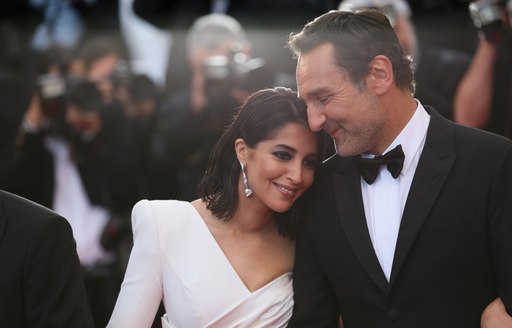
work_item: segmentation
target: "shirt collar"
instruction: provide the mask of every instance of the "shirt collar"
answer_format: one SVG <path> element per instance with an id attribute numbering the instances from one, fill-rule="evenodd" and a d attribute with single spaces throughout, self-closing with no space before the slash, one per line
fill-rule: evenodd
<path id="1" fill-rule="evenodd" d="M 407 172 L 413 160 L 421 150 L 426 136 L 430 118 L 430 116 L 419 101 L 416 99 L 417 107 L 412 117 L 401 132 L 384 152 L 385 153 L 401 144 L 405 157 L 401 175 L 405 175 Z"/>

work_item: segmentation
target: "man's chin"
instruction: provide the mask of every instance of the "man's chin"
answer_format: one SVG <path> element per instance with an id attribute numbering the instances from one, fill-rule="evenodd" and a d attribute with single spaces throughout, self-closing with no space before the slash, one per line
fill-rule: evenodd
<path id="1" fill-rule="evenodd" d="M 346 146 L 339 146 L 337 142 L 335 140 L 334 144 L 335 150 L 338 155 L 342 157 L 348 157 L 357 155 L 360 153 L 352 149 L 351 149 Z"/>
<path id="2" fill-rule="evenodd" d="M 349 156 L 343 151 L 343 147 L 337 145 L 339 144 L 334 140 L 334 145 L 337 156 L 338 155 L 342 157 Z"/>

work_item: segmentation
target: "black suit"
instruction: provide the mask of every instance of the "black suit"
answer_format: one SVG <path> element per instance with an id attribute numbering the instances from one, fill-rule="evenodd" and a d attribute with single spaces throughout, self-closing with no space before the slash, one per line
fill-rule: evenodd
<path id="1" fill-rule="evenodd" d="M 341 313 L 345 328 L 359 327 L 472 328 L 480 327 L 480 316 L 486 306 L 498 296 L 502 297 L 509 313 L 512 313 L 512 153 L 512 143 L 508 140 L 486 132 L 453 124 L 430 108 L 431 119 L 426 140 L 409 193 L 403 214 L 389 284 L 386 279 L 374 251 L 366 223 L 359 175 L 354 157 L 343 158 L 337 155 L 323 165 L 309 194 L 307 217 L 302 232 L 297 241 L 296 263 L 294 283 L 296 305 L 290 327 L 337 327 L 338 318 Z"/>
<path id="2" fill-rule="evenodd" d="M 0 326 L 21 328 L 26 327 L 60 327 L 64 328 L 83 327 L 92 327 L 92 321 L 83 283 L 81 270 L 70 225 L 66 220 L 50 210 L 25 199 L 0 190 Z"/>

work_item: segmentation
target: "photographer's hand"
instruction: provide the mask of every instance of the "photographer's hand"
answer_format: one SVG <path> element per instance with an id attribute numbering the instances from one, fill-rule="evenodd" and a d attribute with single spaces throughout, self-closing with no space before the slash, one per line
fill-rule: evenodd
<path id="1" fill-rule="evenodd" d="M 485 39 L 481 38 L 478 48 L 469 67 L 458 86 L 454 101 L 454 120 L 458 123 L 474 127 L 481 128 L 485 127 L 490 121 L 494 79 L 494 67 L 496 56 L 496 47 Z"/>
<path id="2" fill-rule="evenodd" d="M 42 110 L 39 96 L 36 92 L 32 96 L 31 101 L 27 110 L 23 118 L 22 125 L 22 129 L 27 133 L 35 133 L 39 131 L 44 122 L 46 118 Z"/>

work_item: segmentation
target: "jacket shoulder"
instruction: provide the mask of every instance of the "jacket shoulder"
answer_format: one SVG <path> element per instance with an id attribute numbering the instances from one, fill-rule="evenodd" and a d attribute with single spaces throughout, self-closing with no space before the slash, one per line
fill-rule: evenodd
<path id="1" fill-rule="evenodd" d="M 57 213 L 46 207 L 27 199 L 17 195 L 1 190 L 0 191 L 0 216 L 16 217 L 21 219 L 25 218 L 30 221 L 31 218 L 48 219 L 60 216 Z"/>

